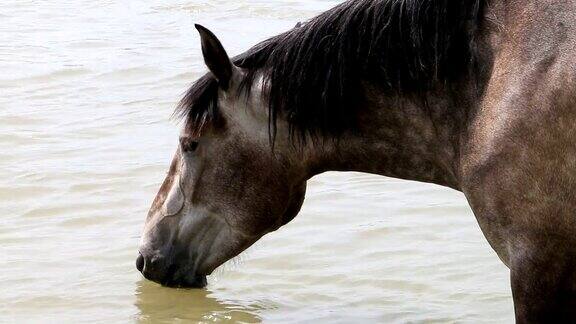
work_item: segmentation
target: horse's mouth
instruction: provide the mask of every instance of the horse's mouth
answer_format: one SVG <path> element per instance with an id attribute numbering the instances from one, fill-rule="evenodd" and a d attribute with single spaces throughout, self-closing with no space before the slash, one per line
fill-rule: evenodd
<path id="1" fill-rule="evenodd" d="M 171 265 L 167 270 L 165 275 L 163 279 L 159 282 L 162 286 L 173 288 L 203 288 L 207 286 L 207 276 L 205 275 L 195 274 L 184 267 L 185 268 L 180 268 L 175 265 Z"/>
<path id="2" fill-rule="evenodd" d="M 166 287 L 173 288 L 181 288 L 196 289 L 205 288 L 207 285 L 207 277 L 204 275 L 195 275 L 191 276 L 187 276 L 183 278 L 169 278 L 161 282 L 161 285 Z"/>

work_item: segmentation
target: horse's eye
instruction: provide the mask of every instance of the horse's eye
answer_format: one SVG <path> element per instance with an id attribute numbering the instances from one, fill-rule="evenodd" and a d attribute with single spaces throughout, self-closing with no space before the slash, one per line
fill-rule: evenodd
<path id="1" fill-rule="evenodd" d="M 181 150 L 185 153 L 189 153 L 194 152 L 197 148 L 199 143 L 196 141 L 192 140 L 188 138 L 181 138 L 180 141 Z"/>

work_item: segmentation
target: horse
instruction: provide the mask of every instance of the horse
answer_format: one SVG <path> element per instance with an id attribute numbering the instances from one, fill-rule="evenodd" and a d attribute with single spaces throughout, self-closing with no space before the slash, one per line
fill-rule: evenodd
<path id="1" fill-rule="evenodd" d="M 167 175 L 147 215 L 136 264 L 144 277 L 166 286 L 196 288 L 206 286 L 206 276 L 263 237 L 291 221 L 298 214 L 305 197 L 307 179 L 327 171 L 356 171 L 409 180 L 432 183 L 463 192 L 488 242 L 509 270 L 517 323 L 576 323 L 576 86 L 576 2 L 556 0 L 349 0 L 279 35 L 264 41 L 232 59 L 213 32 L 197 24 L 204 61 L 209 71 L 192 85 L 174 112 L 184 120 L 178 146 Z"/>

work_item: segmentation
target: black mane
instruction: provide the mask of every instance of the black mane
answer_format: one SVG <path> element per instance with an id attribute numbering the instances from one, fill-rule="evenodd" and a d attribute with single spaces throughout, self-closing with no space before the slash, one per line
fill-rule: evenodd
<path id="1" fill-rule="evenodd" d="M 302 135 L 320 133 L 338 134 L 353 127 L 362 94 L 361 82 L 367 81 L 377 85 L 384 91 L 392 91 L 407 94 L 423 94 L 440 84 L 454 82 L 466 75 L 474 64 L 474 36 L 482 10 L 483 0 L 351 0 L 338 6 L 289 31 L 264 41 L 233 60 L 236 65 L 245 69 L 247 73 L 241 87 L 247 91 L 251 88 L 257 75 L 262 72 L 268 85 L 268 97 L 272 131 L 279 113 L 288 120 L 293 130 Z M 217 104 L 218 84 L 211 74 L 206 74 L 194 84 L 179 104 L 179 113 L 188 116 L 188 122 L 201 127 L 206 121 L 218 118 Z"/>

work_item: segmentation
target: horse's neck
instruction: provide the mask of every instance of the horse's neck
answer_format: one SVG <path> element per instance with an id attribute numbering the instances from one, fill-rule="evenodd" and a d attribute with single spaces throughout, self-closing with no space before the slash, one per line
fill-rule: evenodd
<path id="1" fill-rule="evenodd" d="M 367 86 L 368 99 L 365 113 L 358 121 L 359 131 L 344 135 L 339 141 L 330 144 L 321 162 L 320 170 L 351 171 L 367 172 L 397 178 L 435 183 L 458 189 L 458 169 L 459 147 L 467 117 L 467 111 L 456 105 L 446 97 L 429 97 L 427 105 L 417 104 L 415 100 L 389 98 L 375 88 Z"/>

